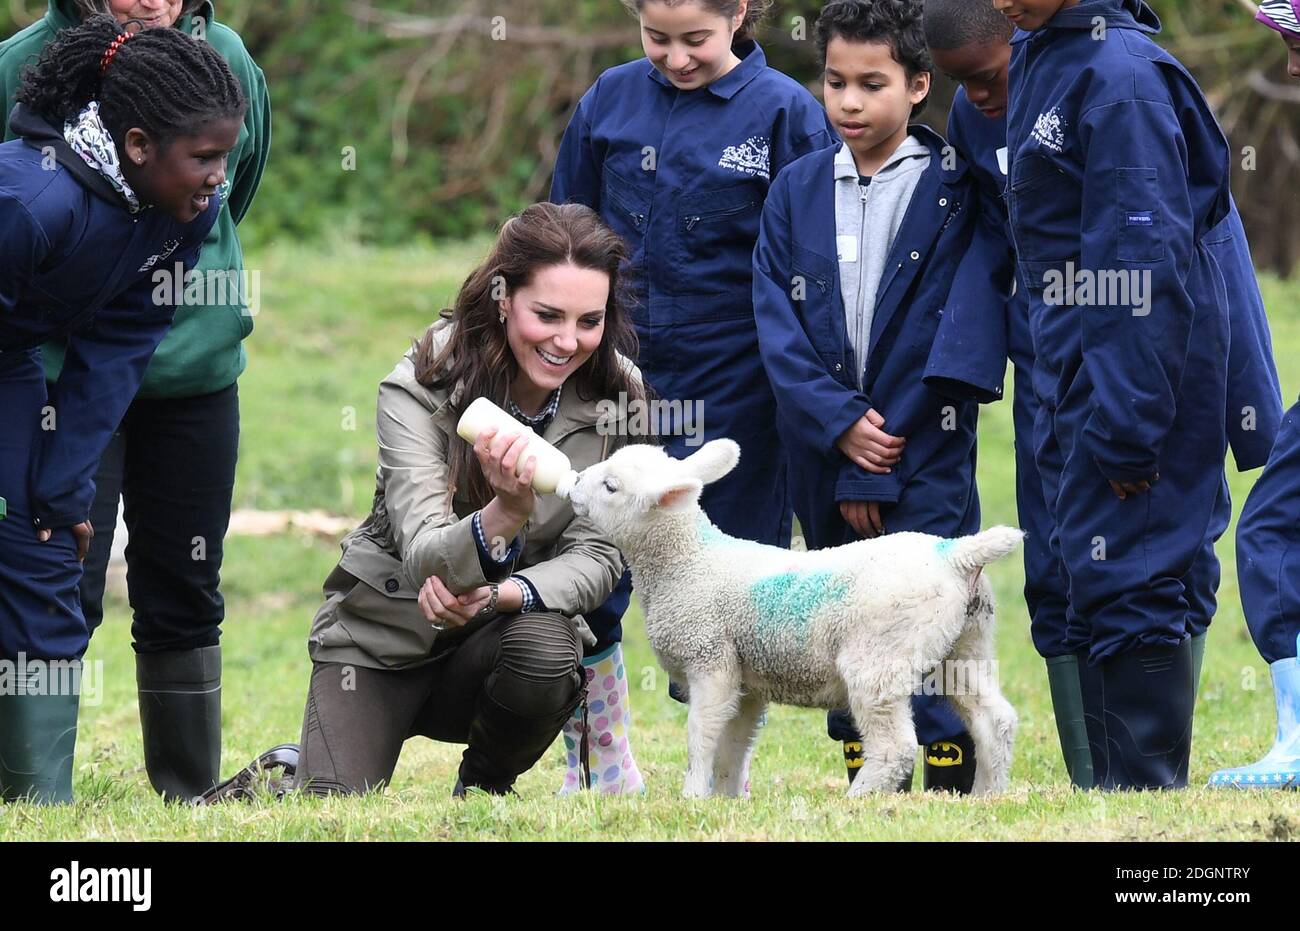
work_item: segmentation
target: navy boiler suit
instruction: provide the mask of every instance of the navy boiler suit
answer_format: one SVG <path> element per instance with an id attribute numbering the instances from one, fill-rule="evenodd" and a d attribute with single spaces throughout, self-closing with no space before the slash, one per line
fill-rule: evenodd
<path id="1" fill-rule="evenodd" d="M 1239 471 L 1249 471 L 1265 464 L 1282 416 L 1280 389 L 1268 324 L 1242 223 L 1233 204 L 1228 215 L 1205 240 L 1223 273 L 1227 290 L 1230 331 L 1226 420 L 1227 434 Z M 1007 304 L 1005 343 L 1016 373 L 1013 407 L 1019 521 L 1025 532 L 1025 593 L 1034 644 L 1040 655 L 1048 658 L 1071 652 L 1066 633 L 1066 585 L 1064 570 L 1049 544 L 1053 522 L 1047 506 L 1043 480 L 1034 458 L 1034 427 L 1039 407 L 1032 380 L 1034 356 L 1024 289 L 1017 289 Z M 949 119 L 949 139 L 970 165 L 979 185 L 986 214 L 977 233 L 1006 241 L 1001 263 L 990 267 L 982 260 L 966 273 L 982 277 L 965 280 L 958 293 L 974 293 L 974 289 L 1005 289 L 1015 271 L 1003 198 L 1006 180 L 1006 117 L 991 119 L 977 112 L 959 87 Z M 1186 584 L 1189 604 L 1188 631 L 1193 637 L 1204 632 L 1214 616 L 1220 571 L 1213 544 L 1229 526 L 1232 504 L 1224 480 L 1209 533 Z M 971 370 L 966 379 L 998 393 L 1001 382 L 998 334 L 988 321 L 975 321 L 967 335 Z M 1046 436 L 1047 456 L 1055 459 L 1055 444 Z M 985 352 L 974 348 L 981 338 L 992 343 Z M 987 254 L 972 249 L 971 256 Z"/>
<path id="2" fill-rule="evenodd" d="M 702 402 L 703 437 L 669 436 L 666 447 L 674 455 L 690 455 L 696 443 L 727 435 L 742 444 L 741 465 L 731 475 L 707 488 L 701 502 L 712 520 L 727 534 L 768 543 L 789 544 L 789 511 L 783 452 L 772 428 L 775 405 L 760 362 L 751 301 L 751 258 L 760 212 L 772 178 L 791 160 L 832 143 L 834 137 L 818 102 L 798 83 L 769 67 L 761 48 L 752 42 L 736 50 L 744 59 L 730 72 L 704 89 L 678 91 L 645 59 L 609 69 L 584 96 L 562 142 L 550 196 L 554 202 L 577 201 L 593 207 L 630 244 L 635 304 L 633 316 L 641 343 L 640 367 L 659 398 Z"/>
<path id="3" fill-rule="evenodd" d="M 192 268 L 221 205 L 215 196 L 205 212 L 187 225 L 150 207 L 132 215 L 114 189 L 67 146 L 61 133 L 19 104 L 10 121 L 20 139 L 0 145 L 0 342 L 0 496 L 7 500 L 8 514 L 0 523 L 0 658 L 77 659 L 89 642 L 77 592 L 81 570 L 71 527 L 87 520 L 94 492 L 92 477 L 103 450 L 137 390 L 149 360 L 170 325 L 176 309 L 170 298 L 155 301 L 154 271 Z M 38 348 L 46 339 L 68 337 L 67 363 L 48 396 Z M 48 543 L 36 541 L 38 527 L 54 531 Z M 57 163 L 50 169 L 43 147 L 52 148 Z"/>
<path id="4" fill-rule="evenodd" d="M 908 131 L 931 149 L 931 164 L 917 183 L 881 278 L 869 341 L 868 360 L 858 362 L 848 342 L 836 244 L 834 148 L 801 158 L 777 177 L 764 210 L 760 238 L 754 254 L 754 303 L 764 364 L 776 392 L 779 431 L 790 452 L 790 476 L 795 508 L 810 549 L 843 544 L 859 537 L 840 515 L 838 501 L 879 501 L 886 532 L 916 531 L 951 537 L 977 532 L 980 518 L 975 481 L 976 404 L 941 394 L 925 382 L 924 376 L 960 375 L 966 361 L 959 352 L 943 358 L 953 343 L 936 336 L 952 318 L 947 309 L 954 273 L 968 247 L 978 209 L 974 187 L 964 163 L 945 168 L 945 141 L 926 126 L 912 125 Z M 890 475 L 870 474 L 846 458 L 834 444 L 839 436 L 872 407 L 883 415 L 890 433 L 907 437 L 907 448 Z M 962 734 L 964 727 L 949 705 L 933 696 L 917 696 L 912 704 L 919 743 L 925 744 Z M 832 738 L 855 739 L 848 716 L 833 712 L 828 729 Z M 865 370 L 860 391 L 855 373 L 860 364 Z"/>
<path id="5" fill-rule="evenodd" d="M 1038 387 L 1048 435 L 1060 451 L 1054 460 L 1040 444 L 1038 461 L 1048 483 L 1055 481 L 1056 542 L 1068 576 L 1070 597 L 1067 637 L 1071 650 L 1087 649 L 1094 664 L 1142 646 L 1178 646 L 1189 633 L 1189 576 L 1214 523 L 1222 491 L 1229 326 L 1225 280 L 1207 242 L 1209 232 L 1229 215 L 1229 149 L 1199 90 L 1184 69 L 1143 34 L 1155 31 L 1149 9 L 1132 0 L 1092 0 L 1058 13 L 1046 28 L 1014 36 L 1008 133 L 1010 172 L 1008 202 L 1021 288 L 1027 288 Z M 1084 306 L 1050 295 L 1050 285 L 1080 271 L 1146 277 L 1146 313 L 1135 301 Z M 1149 480 L 1161 476 L 1149 491 L 1119 501 L 1106 482 Z M 1106 42 L 1093 38 L 1095 16 L 1107 22 Z"/>
<path id="6" fill-rule="evenodd" d="M 764 52 L 752 41 L 735 49 L 742 62 L 708 87 L 679 92 L 646 58 L 607 70 L 582 98 L 562 140 L 550 194 L 552 202 L 577 201 L 593 208 L 629 244 L 634 323 L 640 340 L 639 365 L 648 386 L 660 399 L 700 404 L 694 436 L 669 435 L 664 446 L 673 457 L 687 457 L 703 442 L 726 435 L 741 444 L 741 463 L 730 475 L 706 488 L 700 502 L 712 521 L 729 535 L 787 547 L 792 524 L 784 452 L 773 426 L 776 405 L 760 361 L 751 300 L 751 261 L 761 208 L 772 179 L 787 162 L 833 143 L 835 134 L 816 99 L 794 80 L 767 66 Z M 587 617 L 601 649 L 621 638 L 619 622 L 631 596 L 630 576 L 626 574 L 606 604 Z"/>

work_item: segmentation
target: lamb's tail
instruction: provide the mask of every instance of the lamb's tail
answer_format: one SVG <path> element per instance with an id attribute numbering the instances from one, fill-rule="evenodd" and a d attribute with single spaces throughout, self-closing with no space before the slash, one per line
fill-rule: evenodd
<path id="1" fill-rule="evenodd" d="M 1022 541 L 1025 535 L 1021 529 L 1003 526 L 997 526 L 973 535 L 943 541 L 940 546 L 950 565 L 959 571 L 974 572 L 1012 552 Z"/>

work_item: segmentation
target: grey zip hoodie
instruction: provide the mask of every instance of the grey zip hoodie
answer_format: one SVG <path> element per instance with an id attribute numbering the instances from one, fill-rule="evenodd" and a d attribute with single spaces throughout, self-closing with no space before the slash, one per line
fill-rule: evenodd
<path id="1" fill-rule="evenodd" d="M 836 228 L 840 278 L 849 342 L 854 352 L 858 386 L 861 390 L 867 360 L 878 289 L 888 257 L 917 185 L 931 158 L 929 148 L 909 134 L 864 188 L 859 182 L 859 174 L 851 151 L 845 143 L 837 153 L 834 164 Z"/>

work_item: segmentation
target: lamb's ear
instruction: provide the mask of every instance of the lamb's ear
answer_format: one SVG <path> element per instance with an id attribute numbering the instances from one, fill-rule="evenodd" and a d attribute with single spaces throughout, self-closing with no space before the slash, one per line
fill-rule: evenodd
<path id="1" fill-rule="evenodd" d="M 698 479 L 687 477 L 667 482 L 656 488 L 646 491 L 645 496 L 648 509 L 660 509 L 670 511 L 682 511 L 698 506 L 698 502 L 703 486 Z"/>
<path id="2" fill-rule="evenodd" d="M 682 461 L 688 473 L 698 478 L 704 484 L 715 482 L 726 475 L 737 466 L 740 456 L 740 448 L 736 442 L 727 438 L 721 438 L 706 443 L 693 454 Z"/>

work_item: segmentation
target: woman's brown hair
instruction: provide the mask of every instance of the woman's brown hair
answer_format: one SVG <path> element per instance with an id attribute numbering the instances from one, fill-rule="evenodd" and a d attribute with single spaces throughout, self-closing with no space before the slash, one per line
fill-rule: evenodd
<path id="1" fill-rule="evenodd" d="M 590 208 L 579 204 L 538 203 L 505 222 L 489 255 L 465 280 L 450 311 L 449 338 L 440 351 L 435 346 L 436 323 L 416 342 L 414 356 L 416 380 L 431 389 L 453 392 L 458 385 L 464 387 L 452 409 L 455 418 L 477 397 L 485 397 L 504 407 L 510 386 L 520 368 L 507 342 L 505 328 L 499 319 L 499 300 L 528 285 L 539 269 L 565 264 L 606 273 L 610 283 L 601 342 L 595 352 L 566 380 L 583 400 L 607 399 L 617 401 L 622 392 L 629 401 L 645 397 L 640 385 L 632 379 L 626 361 L 637 359 L 638 338 L 627 312 L 620 280 L 620 267 L 627 257 L 627 245 Z M 474 506 L 483 507 L 494 496 L 469 443 L 460 443 L 452 457 L 449 484 L 453 489 L 464 486 Z"/>
<path id="2" fill-rule="evenodd" d="M 732 39 L 732 48 L 754 38 L 757 26 L 773 6 L 774 0 L 749 0 L 744 20 Z M 661 2 L 673 7 L 688 2 L 696 2 L 702 7 L 715 15 L 730 19 L 736 15 L 740 6 L 740 0 L 650 0 L 650 2 Z M 634 14 L 638 14 L 648 0 L 622 0 L 625 7 Z"/>

